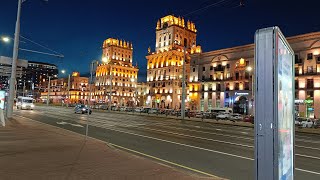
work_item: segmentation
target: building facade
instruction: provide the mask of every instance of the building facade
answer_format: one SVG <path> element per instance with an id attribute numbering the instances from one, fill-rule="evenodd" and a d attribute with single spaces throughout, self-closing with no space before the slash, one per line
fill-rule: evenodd
<path id="1" fill-rule="evenodd" d="M 144 82 L 141 82 L 137 83 L 136 93 L 137 101 L 136 106 L 140 107 L 145 106 L 147 106 L 147 101 L 148 91 L 149 87 L 148 89 L 148 84 Z"/>
<path id="2" fill-rule="evenodd" d="M 111 94 L 111 101 L 113 105 L 128 106 L 135 106 L 136 102 L 136 92 L 138 71 L 139 71 L 138 67 L 132 64 L 133 60 L 133 44 L 126 41 L 110 38 L 105 40 L 103 44 L 103 48 L 102 63 L 97 66 L 96 72 L 95 89 L 94 96 L 96 102 L 108 102 Z"/>
<path id="3" fill-rule="evenodd" d="M 155 52 L 151 52 L 149 47 L 147 58 L 147 74 L 148 94 L 146 104 L 148 106 L 158 108 L 167 108 L 178 109 L 181 107 L 182 83 L 182 72 L 184 60 L 185 59 L 186 78 L 186 82 L 189 77 L 190 63 L 190 53 L 196 50 L 196 35 L 197 31 L 194 23 L 189 21 L 185 22 L 184 18 L 169 15 L 158 20 L 156 27 L 156 37 Z M 186 45 L 186 59 L 184 56 L 184 48 Z"/>
<path id="4" fill-rule="evenodd" d="M 38 62 L 32 61 L 28 61 L 28 66 L 24 70 L 22 77 L 17 79 L 18 83 L 18 89 L 22 90 L 23 91 L 25 95 L 33 96 L 35 99 L 39 98 L 41 93 L 45 90 L 46 86 L 41 86 L 50 79 L 49 78 L 50 76 L 52 81 L 58 78 L 58 69 L 56 65 L 49 63 Z"/>
<path id="5" fill-rule="evenodd" d="M 89 99 L 89 90 L 90 86 L 88 83 L 90 78 L 86 77 L 80 77 L 80 73 L 78 72 L 73 72 L 70 78 L 69 97 L 68 94 L 68 78 L 61 78 L 53 80 L 50 81 L 50 93 L 49 95 L 50 103 L 59 104 L 59 103 L 64 104 L 68 103 L 72 104 L 77 103 L 87 104 Z M 48 89 L 48 80 L 47 82 L 43 82 L 41 85 L 45 87 L 44 92 L 41 92 L 41 97 L 42 102 L 46 102 L 47 101 Z"/>
<path id="6" fill-rule="evenodd" d="M 189 86 L 190 93 L 189 97 L 192 101 L 196 109 L 205 111 L 205 110 L 216 107 L 231 107 L 235 112 L 243 114 L 252 114 L 254 109 L 253 105 L 254 99 L 252 93 L 252 81 L 254 77 L 254 44 L 218 50 L 214 51 L 195 54 L 191 55 L 191 60 Z M 320 115 L 320 32 L 316 32 L 286 38 L 288 41 L 295 53 L 295 105 L 296 113 L 303 117 L 318 118 Z"/>

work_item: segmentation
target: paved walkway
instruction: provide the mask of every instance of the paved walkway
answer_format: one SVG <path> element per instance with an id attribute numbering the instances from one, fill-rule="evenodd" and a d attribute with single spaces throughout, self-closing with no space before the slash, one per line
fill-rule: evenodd
<path id="1" fill-rule="evenodd" d="M 132 154 L 107 146 L 106 143 L 89 138 L 86 142 L 83 136 L 58 128 L 33 121 L 16 119 L 7 123 L 7 127 L 0 127 L 0 180 L 14 180 L 18 179 L 29 180 L 58 180 L 62 179 L 67 180 L 99 179 L 122 180 L 150 180 L 171 180 L 194 180 L 198 179 L 203 180 L 212 178 L 203 177 L 189 172 L 167 166 L 146 158 L 136 156 Z"/>

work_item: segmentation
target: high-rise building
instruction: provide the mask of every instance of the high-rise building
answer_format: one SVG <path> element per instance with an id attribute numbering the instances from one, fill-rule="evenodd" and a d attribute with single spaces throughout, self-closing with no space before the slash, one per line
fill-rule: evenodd
<path id="1" fill-rule="evenodd" d="M 186 48 L 186 58 L 185 62 L 186 68 L 186 83 L 189 76 L 190 57 L 189 54 L 195 51 L 199 51 L 199 47 L 196 47 L 196 35 L 197 31 L 194 23 L 189 21 L 185 21 L 184 18 L 169 15 L 158 20 L 156 27 L 156 37 L 155 52 L 151 52 L 149 47 L 147 58 L 147 81 L 149 88 L 147 99 L 147 105 L 151 107 L 162 108 L 168 108 L 179 109 L 181 105 L 182 85 L 182 72 L 184 60 L 184 45 Z"/>
<path id="2" fill-rule="evenodd" d="M 136 103 L 136 97 L 135 90 L 137 83 L 138 67 L 132 64 L 133 60 L 133 47 L 132 43 L 122 40 L 115 39 L 113 38 L 109 38 L 103 42 L 103 48 L 102 63 L 98 66 L 96 70 L 95 93 L 94 92 L 96 102 L 108 102 L 110 93 L 111 93 L 111 101 L 113 105 L 128 106 L 134 106 Z"/>

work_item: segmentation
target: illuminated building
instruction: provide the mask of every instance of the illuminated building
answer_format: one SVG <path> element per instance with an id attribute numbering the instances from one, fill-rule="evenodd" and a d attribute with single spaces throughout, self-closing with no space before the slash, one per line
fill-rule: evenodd
<path id="1" fill-rule="evenodd" d="M 67 96 L 68 94 L 67 89 L 68 91 L 68 78 L 62 78 L 51 80 L 50 89 L 50 102 L 55 104 L 60 103 L 67 103 L 68 100 L 70 104 L 77 103 L 88 104 L 89 88 L 88 82 L 89 78 L 87 77 L 80 77 L 80 73 L 78 72 L 73 72 L 71 77 L 70 78 L 70 84 L 69 97 Z M 48 88 L 48 81 L 47 81 L 42 84 L 45 84 L 45 88 L 44 92 L 41 93 L 41 100 L 45 102 L 47 100 Z"/>
<path id="2" fill-rule="evenodd" d="M 133 58 L 132 55 L 133 51 L 133 47 L 132 43 L 112 38 L 106 39 L 103 44 L 103 48 L 102 63 L 97 67 L 96 72 L 95 90 L 94 95 L 95 99 L 97 103 L 102 102 L 108 102 L 110 93 L 111 91 L 111 101 L 113 105 L 128 106 L 134 106 L 136 101 L 136 97 L 135 91 L 137 84 L 138 67 L 132 65 Z"/>
<path id="3" fill-rule="evenodd" d="M 252 80 L 254 77 L 254 44 L 247 45 L 224 49 L 207 52 L 191 55 L 190 77 L 189 81 L 190 98 L 193 97 L 194 105 L 198 110 L 205 110 L 216 107 L 232 107 L 235 112 L 246 114 L 252 114 L 253 110 Z M 286 38 L 295 52 L 295 111 L 302 117 L 320 117 L 320 32 L 315 32 Z"/>
<path id="4" fill-rule="evenodd" d="M 147 98 L 147 103 L 150 107 L 179 109 L 181 105 L 182 83 L 182 71 L 184 56 L 183 48 L 185 45 L 187 50 L 186 59 L 186 83 L 189 76 L 190 53 L 201 52 L 201 48 L 196 46 L 196 29 L 195 24 L 189 21 L 185 21 L 184 18 L 169 15 L 158 20 L 156 27 L 156 37 L 155 52 L 151 52 L 149 47 L 147 58 L 147 83 L 149 87 L 149 90 Z"/>
<path id="5" fill-rule="evenodd" d="M 149 106 L 149 104 L 147 104 L 148 88 L 149 90 L 148 85 L 149 84 L 143 82 L 137 83 L 136 94 L 137 100 L 136 104 L 138 107 L 145 106 Z"/>

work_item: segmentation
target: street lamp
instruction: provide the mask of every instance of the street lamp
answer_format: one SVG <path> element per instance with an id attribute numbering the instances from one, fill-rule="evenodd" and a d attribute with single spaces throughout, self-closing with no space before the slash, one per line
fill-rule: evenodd
<path id="1" fill-rule="evenodd" d="M 69 106 L 70 96 L 69 98 L 70 94 L 69 96 L 70 92 L 70 74 L 68 74 L 68 81 L 67 92 L 67 96 L 66 96 L 68 99 L 67 104 L 67 108 Z M 61 73 L 65 74 L 66 72 L 66 70 L 62 70 Z"/>
<path id="2" fill-rule="evenodd" d="M 10 42 L 10 38 L 5 36 L 1 38 L 2 41 L 6 43 Z"/>

